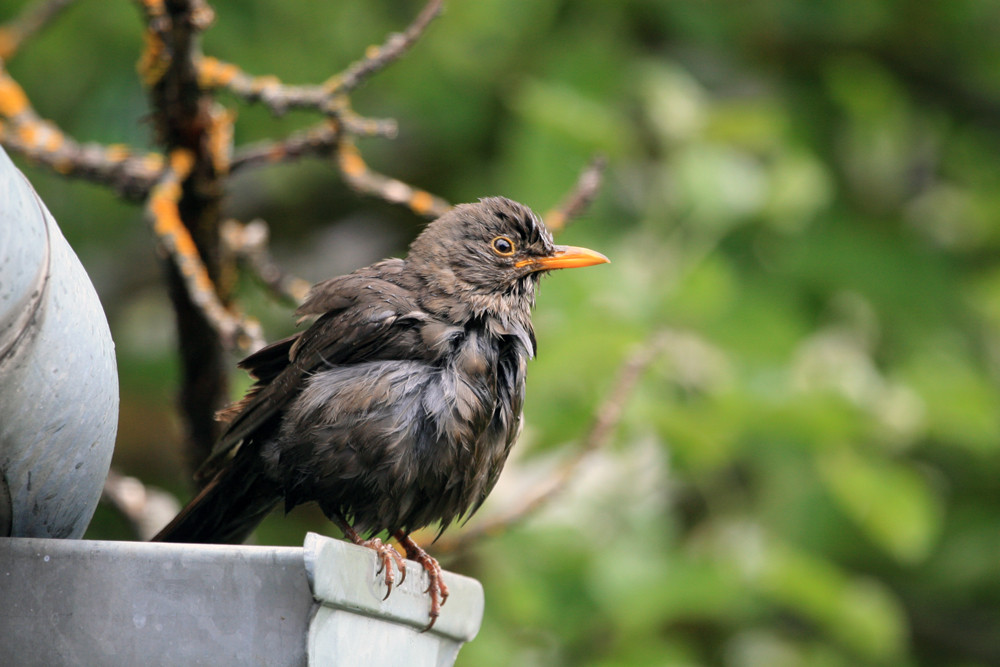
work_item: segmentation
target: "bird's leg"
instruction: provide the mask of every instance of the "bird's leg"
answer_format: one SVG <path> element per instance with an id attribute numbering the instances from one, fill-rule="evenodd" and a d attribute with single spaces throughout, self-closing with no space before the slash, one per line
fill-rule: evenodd
<path id="1" fill-rule="evenodd" d="M 424 632 L 431 629 L 440 614 L 441 607 L 446 601 L 449 595 L 449 590 L 443 579 L 442 569 L 437 560 L 431 556 L 411 539 L 408 534 L 397 530 L 393 535 L 404 549 L 408 558 L 421 564 L 429 576 L 429 584 L 426 592 L 430 593 L 431 605 L 429 615 L 430 621 Z"/>
<path id="2" fill-rule="evenodd" d="M 384 572 L 384 580 L 387 590 L 383 600 L 387 599 L 395 582 L 395 574 L 392 567 L 394 561 L 401 575 L 400 584 L 406 579 L 406 568 L 404 560 L 397 550 L 377 537 L 365 540 L 356 531 L 343 517 L 332 512 L 330 518 L 338 525 L 346 537 L 357 545 L 373 549 L 378 555 L 380 562 L 378 573 Z"/>

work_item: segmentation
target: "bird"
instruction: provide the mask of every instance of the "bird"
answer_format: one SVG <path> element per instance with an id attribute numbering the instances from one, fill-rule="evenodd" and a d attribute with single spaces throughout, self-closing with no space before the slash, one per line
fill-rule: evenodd
<path id="1" fill-rule="evenodd" d="M 557 245 L 541 219 L 527 206 L 501 196 L 453 207 L 431 223 L 413 240 L 405 258 L 387 259 L 314 285 L 296 311 L 300 323 L 315 318 L 307 329 L 262 348 L 238 363 L 256 380 L 242 399 L 220 412 L 224 432 L 196 476 L 208 483 L 153 540 L 198 543 L 241 543 L 280 502 L 286 512 L 313 500 L 350 541 L 376 550 L 389 596 L 395 579 L 394 566 L 405 579 L 405 565 L 398 551 L 377 535 L 388 534 L 427 572 L 431 628 L 449 594 L 438 562 L 409 537 L 413 531 L 438 523 L 438 535 L 456 521 L 473 515 L 491 491 L 521 430 L 527 363 L 537 352 L 531 317 L 541 276 L 555 269 L 582 267 L 610 262 L 603 254 L 581 247 Z"/>

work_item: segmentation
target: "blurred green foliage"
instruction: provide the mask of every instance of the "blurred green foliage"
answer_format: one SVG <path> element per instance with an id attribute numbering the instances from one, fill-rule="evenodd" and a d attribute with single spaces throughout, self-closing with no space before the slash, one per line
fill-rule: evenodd
<path id="1" fill-rule="evenodd" d="M 400 137 L 360 144 L 373 167 L 459 202 L 499 192 L 544 210 L 558 201 L 593 152 L 608 154 L 611 165 L 600 199 L 561 239 L 605 251 L 614 264 L 546 279 L 536 315 L 540 353 L 530 370 L 527 427 L 519 452 L 484 512 L 510 501 L 574 447 L 629 351 L 655 331 L 668 330 L 669 349 L 641 383 L 611 447 L 588 460 L 570 488 L 538 516 L 446 564 L 484 581 L 488 610 L 480 637 L 460 654 L 459 665 L 687 666 L 1000 665 L 1000 343 L 1000 4 L 967 0 L 701 0 L 454 0 L 413 51 L 354 96 L 358 112 L 399 119 Z M 101 289 L 118 345 L 123 405 L 117 467 L 185 495 L 172 399 L 176 378 L 171 318 L 140 212 L 96 186 L 70 182 L 24 165 Z M 133 66 L 140 48 L 139 12 L 127 4 L 80 0 L 8 65 L 39 109 L 78 139 L 149 146 L 146 103 Z M 313 161 L 245 174 L 233 182 L 225 205 L 234 216 L 267 218 L 280 261 L 313 281 L 402 250 L 421 224 L 406 212 L 349 193 L 329 164 Z M 417 1 L 218 0 L 216 25 L 205 35 L 205 52 L 293 83 L 322 81 L 418 13 Z M 315 121 L 304 112 L 273 120 L 261 109 L 241 108 L 236 142 L 279 136 Z M 291 314 L 246 280 L 240 298 L 275 338 L 290 331 Z M 299 544 L 304 529 L 329 530 L 314 511 L 266 522 L 258 540 Z M 121 521 L 102 509 L 90 537 L 122 536 Z"/>

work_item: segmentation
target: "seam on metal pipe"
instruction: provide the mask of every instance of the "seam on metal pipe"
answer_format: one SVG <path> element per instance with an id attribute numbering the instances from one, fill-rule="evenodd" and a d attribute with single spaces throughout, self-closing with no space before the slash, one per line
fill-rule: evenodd
<path id="1" fill-rule="evenodd" d="M 25 308 L 18 311 L 11 323 L 7 325 L 7 330 L 0 335 L 0 371 L 8 359 L 14 356 L 18 347 L 25 339 L 28 333 L 36 330 L 39 322 L 41 307 L 46 298 L 51 270 L 51 233 L 48 220 L 39 197 L 25 177 L 20 174 L 33 196 L 34 201 L 44 226 L 45 234 L 44 254 L 39 264 L 39 268 L 33 284 L 34 288 L 29 297 Z M 9 336 L 9 341 L 4 339 Z"/>

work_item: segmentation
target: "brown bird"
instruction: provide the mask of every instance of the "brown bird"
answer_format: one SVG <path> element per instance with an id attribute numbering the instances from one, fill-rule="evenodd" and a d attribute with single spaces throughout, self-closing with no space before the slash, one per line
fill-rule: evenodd
<path id="1" fill-rule="evenodd" d="M 530 317 L 540 276 L 549 270 L 607 263 L 605 256 L 584 248 L 554 245 L 551 234 L 530 208 L 499 196 L 457 206 L 433 222 L 412 242 L 406 259 L 389 259 L 315 285 L 296 313 L 302 317 L 320 316 L 307 330 L 263 348 L 239 363 L 257 380 L 244 398 L 219 415 L 229 424 L 199 474 L 210 482 L 154 540 L 176 542 L 241 543 L 282 498 L 286 511 L 313 500 L 351 541 L 377 550 L 389 592 L 394 582 L 393 562 L 405 578 L 405 565 L 397 551 L 374 536 L 386 530 L 428 572 L 432 627 L 448 594 L 438 563 L 409 537 L 410 532 L 438 522 L 443 532 L 454 520 L 474 514 L 492 489 L 520 432 L 527 360 L 535 355 L 536 344 Z"/>

